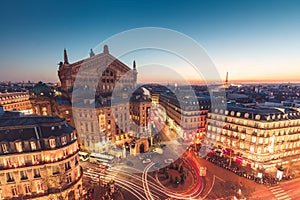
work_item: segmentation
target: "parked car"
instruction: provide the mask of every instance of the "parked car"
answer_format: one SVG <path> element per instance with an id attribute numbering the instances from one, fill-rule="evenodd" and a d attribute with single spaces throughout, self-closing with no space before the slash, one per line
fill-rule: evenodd
<path id="1" fill-rule="evenodd" d="M 142 163 L 146 164 L 151 162 L 151 160 L 147 158 L 148 159 L 143 160 Z"/>
<path id="2" fill-rule="evenodd" d="M 174 160 L 170 158 L 163 161 L 167 164 L 170 164 L 174 162 Z"/>

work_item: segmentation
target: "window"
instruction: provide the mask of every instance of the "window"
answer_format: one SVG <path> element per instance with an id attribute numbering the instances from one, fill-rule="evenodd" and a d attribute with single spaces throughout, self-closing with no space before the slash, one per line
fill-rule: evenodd
<path id="1" fill-rule="evenodd" d="M 75 140 L 74 139 L 74 132 L 72 132 L 70 136 L 71 137 L 71 141 Z"/>
<path id="2" fill-rule="evenodd" d="M 6 166 L 11 167 L 12 165 L 10 159 L 6 158 L 3 158 L 4 166 Z"/>
<path id="3" fill-rule="evenodd" d="M 30 194 L 31 192 L 31 188 L 29 184 L 25 184 L 25 192 L 26 194 Z"/>
<path id="4" fill-rule="evenodd" d="M 8 172 L 7 175 L 7 182 L 14 182 L 14 178 L 12 173 L 10 172 Z"/>
<path id="5" fill-rule="evenodd" d="M 258 113 L 255 117 L 255 120 L 260 120 L 260 115 Z"/>
<path id="6" fill-rule="evenodd" d="M 225 137 L 221 137 L 221 142 L 223 143 L 225 141 Z"/>
<path id="7" fill-rule="evenodd" d="M 32 164 L 38 164 L 39 160 L 38 162 L 38 155 L 32 155 Z"/>
<path id="8" fill-rule="evenodd" d="M 43 192 L 42 186 L 40 181 L 39 181 L 37 182 L 36 183 L 37 193 L 39 193 Z"/>
<path id="9" fill-rule="evenodd" d="M 34 169 L 34 178 L 38 178 L 41 177 L 40 172 L 40 170 L 38 169 Z"/>
<path id="10" fill-rule="evenodd" d="M 92 123 L 91 124 L 91 132 L 94 132 L 94 127 Z"/>
<path id="11" fill-rule="evenodd" d="M 232 146 L 235 147 L 236 145 L 236 141 L 232 141 Z"/>
<path id="12" fill-rule="evenodd" d="M 70 162 L 66 162 L 65 165 L 65 171 L 67 171 L 71 169 Z"/>
<path id="13" fill-rule="evenodd" d="M 65 149 L 63 151 L 63 156 L 66 157 L 68 156 L 68 151 L 69 150 Z"/>
<path id="14" fill-rule="evenodd" d="M 3 153 L 8 153 L 8 151 L 7 144 L 1 144 L 1 146 Z"/>
<path id="15" fill-rule="evenodd" d="M 55 148 L 56 147 L 55 140 L 56 139 L 53 138 L 49 139 L 49 144 L 51 148 Z"/>
<path id="16" fill-rule="evenodd" d="M 26 171 L 20 171 L 20 179 L 23 180 L 27 180 L 28 179 Z"/>
<path id="17" fill-rule="evenodd" d="M 254 152 L 254 146 L 250 146 L 250 151 L 253 152 Z"/>
<path id="18" fill-rule="evenodd" d="M 241 139 L 244 140 L 246 136 L 244 135 L 246 134 L 241 134 Z"/>
<path id="19" fill-rule="evenodd" d="M 32 141 L 30 142 L 31 150 L 36 150 L 36 145 L 35 141 Z"/>
<path id="20" fill-rule="evenodd" d="M 67 183 L 71 183 L 72 181 L 71 173 L 70 175 L 69 173 L 66 177 Z"/>
<path id="21" fill-rule="evenodd" d="M 240 148 L 243 149 L 244 147 L 244 143 L 240 143 Z"/>
<path id="22" fill-rule="evenodd" d="M 12 195 L 13 196 L 17 196 L 18 194 L 17 193 L 17 189 L 15 185 L 11 187 Z"/>
<path id="23" fill-rule="evenodd" d="M 85 131 L 88 132 L 88 123 L 86 121 L 85 126 Z"/>
<path id="24" fill-rule="evenodd" d="M 22 152 L 23 150 L 22 146 L 22 142 L 17 142 L 15 143 L 17 152 Z"/>
<path id="25" fill-rule="evenodd" d="M 53 176 L 54 175 L 61 173 L 59 171 L 59 167 L 58 166 L 53 166 L 52 169 Z"/>
<path id="26" fill-rule="evenodd" d="M 62 145 L 66 145 L 67 143 L 66 135 L 65 137 L 64 135 L 61 139 Z"/>
<path id="27" fill-rule="evenodd" d="M 259 139 L 259 144 L 262 144 L 263 142 L 263 138 L 261 136 Z"/>
<path id="28" fill-rule="evenodd" d="M 253 136 L 252 138 L 252 142 L 255 143 L 256 141 L 256 137 Z"/>
<path id="29" fill-rule="evenodd" d="M 260 153 L 261 153 L 261 147 L 258 147 L 257 152 Z"/>

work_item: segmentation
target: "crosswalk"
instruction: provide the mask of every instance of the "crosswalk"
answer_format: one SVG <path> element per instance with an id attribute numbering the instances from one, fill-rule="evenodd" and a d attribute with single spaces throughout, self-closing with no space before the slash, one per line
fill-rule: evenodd
<path id="1" fill-rule="evenodd" d="M 269 189 L 273 194 L 275 197 L 275 199 L 280 200 L 289 200 L 293 199 L 286 193 L 286 191 L 281 188 L 280 185 L 276 185 L 276 186 L 269 187 Z"/>

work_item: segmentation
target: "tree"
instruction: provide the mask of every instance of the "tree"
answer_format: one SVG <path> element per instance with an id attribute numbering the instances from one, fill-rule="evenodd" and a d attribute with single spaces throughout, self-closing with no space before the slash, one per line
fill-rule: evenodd
<path id="1" fill-rule="evenodd" d="M 167 172 L 165 172 L 165 176 L 167 180 L 169 177 L 169 173 Z"/>
<path id="2" fill-rule="evenodd" d="M 182 173 L 180 177 L 181 177 L 180 183 L 183 184 L 185 180 L 184 175 Z"/>
<path id="3" fill-rule="evenodd" d="M 179 173 L 181 173 L 182 174 L 184 169 L 182 165 L 181 165 L 179 169 Z"/>
<path id="4" fill-rule="evenodd" d="M 174 169 L 174 164 L 172 162 L 170 165 L 170 169 Z"/>
<path id="5" fill-rule="evenodd" d="M 176 170 L 178 170 L 179 167 L 177 163 L 174 168 Z"/>
<path id="6" fill-rule="evenodd" d="M 170 175 L 170 181 L 168 182 L 173 183 L 174 181 L 172 175 Z"/>

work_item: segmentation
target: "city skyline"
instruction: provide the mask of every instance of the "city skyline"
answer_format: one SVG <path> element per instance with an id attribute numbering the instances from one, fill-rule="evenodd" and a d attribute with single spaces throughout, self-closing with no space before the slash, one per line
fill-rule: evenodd
<path id="1" fill-rule="evenodd" d="M 300 30 L 298 22 L 300 15 L 297 11 L 300 5 L 298 1 L 290 1 L 288 5 L 283 1 L 209 1 L 194 1 L 186 2 L 180 1 L 172 2 L 164 1 L 153 4 L 148 1 L 141 1 L 120 2 L 116 1 L 106 2 L 89 1 L 75 4 L 71 2 L 40 2 L 36 1 L 26 2 L 3 2 L 3 11 L 1 15 L 1 23 L 2 27 L 0 52 L 1 80 L 24 81 L 31 80 L 36 81 L 57 82 L 57 63 L 63 60 L 63 48 L 67 49 L 69 57 L 71 63 L 87 57 L 90 49 L 95 47 L 101 42 L 113 35 L 131 29 L 141 27 L 162 27 L 180 32 L 192 38 L 202 46 L 214 62 L 223 80 L 229 71 L 229 80 L 234 81 L 271 81 L 294 82 L 298 80 L 299 52 L 300 41 L 298 37 Z M 137 62 L 138 72 L 145 61 L 149 61 L 148 57 L 142 54 L 134 57 L 119 59 L 131 67 L 133 59 Z M 173 60 L 168 60 L 169 67 L 178 68 L 180 73 L 183 68 Z M 198 81 L 196 77 L 187 77 L 188 80 Z M 185 73 L 192 74 L 191 70 Z M 142 76 L 140 82 L 144 82 Z"/>

